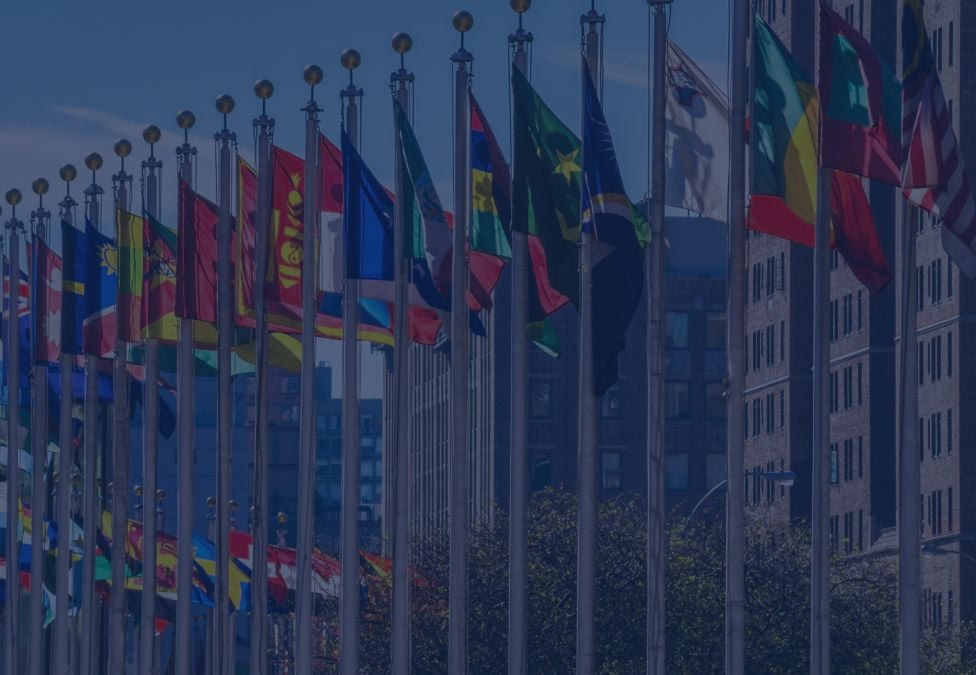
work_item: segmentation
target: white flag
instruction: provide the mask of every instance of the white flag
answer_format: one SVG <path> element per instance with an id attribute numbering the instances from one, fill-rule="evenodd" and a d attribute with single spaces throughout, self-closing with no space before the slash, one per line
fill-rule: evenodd
<path id="1" fill-rule="evenodd" d="M 678 46 L 669 40 L 667 60 L 667 109 L 665 150 L 666 162 L 666 205 L 723 220 L 727 217 L 729 170 L 729 106 L 727 97 Z"/>

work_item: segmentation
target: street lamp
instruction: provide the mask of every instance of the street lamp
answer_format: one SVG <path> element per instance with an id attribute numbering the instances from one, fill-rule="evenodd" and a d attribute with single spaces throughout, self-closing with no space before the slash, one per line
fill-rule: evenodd
<path id="1" fill-rule="evenodd" d="M 743 477 L 756 476 L 760 479 L 768 480 L 786 487 L 791 487 L 795 484 L 796 474 L 792 471 L 773 471 L 769 472 L 762 472 L 757 475 L 750 472 L 745 472 Z M 699 500 L 686 519 L 686 523 L 692 520 L 696 513 L 713 494 L 725 488 L 727 484 L 727 478 L 718 483 L 712 488 Z"/>

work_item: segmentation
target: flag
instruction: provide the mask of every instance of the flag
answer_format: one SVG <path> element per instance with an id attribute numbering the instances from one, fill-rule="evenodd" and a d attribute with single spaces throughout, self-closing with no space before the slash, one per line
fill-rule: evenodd
<path id="1" fill-rule="evenodd" d="M 839 251 L 858 280 L 871 291 L 879 293 L 887 286 L 892 276 L 877 230 L 871 209 L 860 177 L 840 171 L 831 171 L 830 215 L 832 232 L 832 246 Z"/>
<path id="2" fill-rule="evenodd" d="M 113 239 L 101 233 L 91 222 L 86 220 L 86 238 L 88 247 L 86 262 L 85 310 L 83 325 L 84 353 L 109 359 L 114 354 L 117 335 L 117 303 L 118 253 L 116 243 Z"/>
<path id="3" fill-rule="evenodd" d="M 34 289 L 37 335 L 35 359 L 37 363 L 54 364 L 59 361 L 61 350 L 63 266 L 61 258 L 54 253 L 42 239 L 35 238 L 33 248 L 35 258 L 34 267 L 35 272 Z"/>
<path id="4" fill-rule="evenodd" d="M 178 317 L 217 324 L 217 309 L 216 305 L 218 256 L 217 233 L 219 218 L 217 206 L 194 192 L 182 178 L 179 183 L 179 217 L 175 312 Z"/>
<path id="5" fill-rule="evenodd" d="M 667 55 L 667 118 L 665 142 L 666 180 L 665 201 L 667 205 L 723 220 L 727 218 L 729 170 L 729 104 L 726 94 L 673 42 L 669 40 Z"/>
<path id="6" fill-rule="evenodd" d="M 167 343 L 175 344 L 178 338 L 178 325 L 175 313 L 176 301 L 176 255 L 178 244 L 178 236 L 176 231 L 164 225 L 152 216 L 147 214 L 144 223 L 143 241 L 145 265 L 142 294 L 143 299 L 141 324 L 145 338 L 154 338 Z"/>
<path id="7" fill-rule="evenodd" d="M 116 208 L 116 218 L 118 249 L 118 278 L 117 303 L 118 335 L 120 339 L 130 342 L 137 342 L 142 340 L 142 312 L 143 288 L 146 276 L 144 267 L 145 263 L 144 238 L 146 224 L 144 219 Z"/>
<path id="8" fill-rule="evenodd" d="M 86 234 L 62 219 L 63 279 L 61 338 L 61 346 L 64 353 L 79 354 L 83 353 L 83 321 L 85 313 L 85 300 L 87 244 Z"/>
<path id="9" fill-rule="evenodd" d="M 748 217 L 749 227 L 808 246 L 813 246 L 817 183 L 818 102 L 816 89 L 769 26 L 757 15 L 754 22 L 752 67 L 755 90 L 754 109 L 750 133 L 751 149 L 752 193 Z"/>
<path id="10" fill-rule="evenodd" d="M 584 65 L 584 130 L 583 167 L 584 177 L 582 227 L 594 236 L 591 246 L 592 282 L 592 312 L 594 387 L 596 395 L 601 396 L 619 379 L 618 357 L 624 350 L 626 333 L 642 296 L 644 281 L 642 251 L 634 226 L 631 204 L 625 192 L 612 139 L 602 107 L 588 70 Z"/>
<path id="11" fill-rule="evenodd" d="M 238 203 L 238 220 L 240 231 L 235 252 L 235 324 L 240 326 L 254 327 L 256 306 L 254 283 L 257 253 L 256 248 L 256 222 L 258 203 L 259 182 L 256 170 L 238 155 L 237 189 Z"/>
<path id="12" fill-rule="evenodd" d="M 511 258 L 511 176 L 506 162 L 496 139 L 473 93 L 469 92 L 471 111 L 472 210 L 471 249 L 507 260 Z"/>
<path id="13" fill-rule="evenodd" d="M 924 22 L 922 0 L 904 0 L 902 19 L 903 78 L 902 127 L 905 162 L 903 181 L 906 198 L 921 209 L 928 211 L 943 221 L 942 246 L 961 269 L 971 278 L 976 277 L 976 202 L 973 197 L 972 186 L 954 130 L 943 90 L 932 55 Z"/>
<path id="14" fill-rule="evenodd" d="M 893 72 L 882 60 L 872 45 L 855 29 L 832 10 L 827 2 L 820 0 L 820 67 L 819 96 L 822 110 L 821 125 L 820 161 L 823 167 L 836 169 L 895 185 L 900 185 L 902 148 L 899 136 L 901 87 Z"/>
<path id="15" fill-rule="evenodd" d="M 394 233 L 394 204 L 387 192 L 379 183 L 362 160 L 344 129 L 341 138 L 346 171 L 350 174 L 344 178 L 344 230 L 343 237 L 345 245 L 346 277 L 353 279 L 393 282 L 395 272 Z"/>
<path id="16" fill-rule="evenodd" d="M 227 594 L 234 609 L 240 611 L 248 611 L 250 607 L 250 582 L 251 576 L 237 560 L 230 558 L 228 562 L 227 589 Z M 216 569 L 216 550 L 214 544 L 195 532 L 193 536 L 194 558 L 195 563 L 206 574 L 211 585 L 215 583 Z"/>
<path id="17" fill-rule="evenodd" d="M 302 308 L 302 265 L 305 237 L 305 162 L 300 158 L 275 146 L 272 150 L 273 171 L 272 228 L 270 235 L 268 258 L 268 273 L 264 286 L 264 294 L 269 301 L 281 303 L 296 308 Z"/>

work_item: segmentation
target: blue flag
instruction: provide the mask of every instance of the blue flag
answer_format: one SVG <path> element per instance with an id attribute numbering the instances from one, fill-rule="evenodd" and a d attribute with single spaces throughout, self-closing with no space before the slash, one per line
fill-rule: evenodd
<path id="1" fill-rule="evenodd" d="M 618 379 L 618 356 L 624 350 L 626 332 L 640 301 L 644 284 L 642 253 L 635 229 L 631 203 L 625 193 L 610 132 L 599 100 L 588 70 L 584 67 L 585 90 L 584 97 L 585 109 L 583 143 L 584 165 L 583 213 L 581 218 L 584 232 L 592 233 L 595 239 L 592 277 L 594 385 L 597 395 L 603 395 Z"/>
<path id="2" fill-rule="evenodd" d="M 85 303 L 83 326 L 83 347 L 86 354 L 102 357 L 110 357 L 114 351 L 117 332 L 116 305 L 118 273 L 118 257 L 115 241 L 102 233 L 90 222 L 86 221 L 86 237 L 88 249 L 85 261 L 86 270 Z"/>
<path id="3" fill-rule="evenodd" d="M 62 221 L 63 267 L 61 342 L 63 352 L 71 354 L 83 354 L 83 322 L 85 314 L 86 259 L 87 245 L 86 235 L 66 221 Z"/>
<path id="4" fill-rule="evenodd" d="M 384 188 L 370 171 L 348 137 L 344 129 L 341 135 L 344 181 L 344 228 L 345 256 L 347 267 L 347 278 L 393 281 L 394 277 L 394 204 Z"/>

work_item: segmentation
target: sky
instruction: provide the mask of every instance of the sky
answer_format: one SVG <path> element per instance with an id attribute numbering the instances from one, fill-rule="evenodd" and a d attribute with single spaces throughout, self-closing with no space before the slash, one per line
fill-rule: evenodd
<path id="1" fill-rule="evenodd" d="M 505 152 L 509 156 L 508 34 L 518 26 L 507 0 L 363 0 L 341 3 L 331 1 L 177 0 L 161 3 L 138 0 L 5 0 L 0 7 L 0 83 L 0 192 L 16 186 L 25 194 L 24 207 L 36 206 L 29 184 L 40 175 L 52 182 L 48 207 L 65 194 L 57 170 L 68 161 L 80 170 L 72 192 L 77 195 L 90 180 L 82 159 L 93 150 L 106 159 L 98 181 L 105 188 L 120 165 L 111 148 L 120 137 L 131 139 L 134 149 L 126 168 L 131 173 L 149 152 L 140 135 L 147 124 L 156 124 L 164 132 L 155 152 L 163 162 L 163 220 L 175 226 L 176 184 L 175 148 L 183 139 L 174 119 L 178 109 L 192 109 L 198 121 L 189 138 L 198 148 L 198 190 L 210 198 L 215 194 L 213 133 L 221 127 L 213 102 L 219 94 L 230 93 L 238 103 L 227 124 L 237 134 L 240 152 L 250 160 L 254 154 L 253 118 L 261 112 L 253 82 L 267 77 L 276 87 L 267 112 L 276 119 L 275 143 L 300 155 L 304 147 L 303 107 L 309 96 L 302 69 L 312 62 L 324 68 L 325 80 L 316 91 L 324 132 L 337 141 L 340 116 L 338 92 L 349 80 L 338 59 L 343 49 L 356 48 L 363 58 L 354 80 L 364 91 L 361 152 L 375 174 L 389 186 L 393 181 L 393 126 L 388 77 L 400 64 L 390 45 L 393 33 L 407 31 L 415 42 L 405 64 L 415 75 L 415 128 L 444 204 L 452 205 L 452 79 L 450 57 L 460 44 L 450 18 L 459 9 L 469 10 L 476 20 L 464 46 L 474 55 L 473 89 Z M 648 6 L 643 0 L 598 0 L 595 8 L 606 15 L 604 105 L 628 192 L 634 201 L 646 194 L 648 181 Z M 524 18 L 525 29 L 533 33 L 532 83 L 558 115 L 572 127 L 580 117 L 579 72 L 580 14 L 590 9 L 589 0 L 537 0 Z M 669 35 L 724 89 L 727 78 L 729 0 L 675 0 L 670 11 Z M 361 389 L 364 396 L 380 396 L 382 388 L 378 358 L 365 351 Z M 339 344 L 321 340 L 319 359 L 340 365 Z"/>

